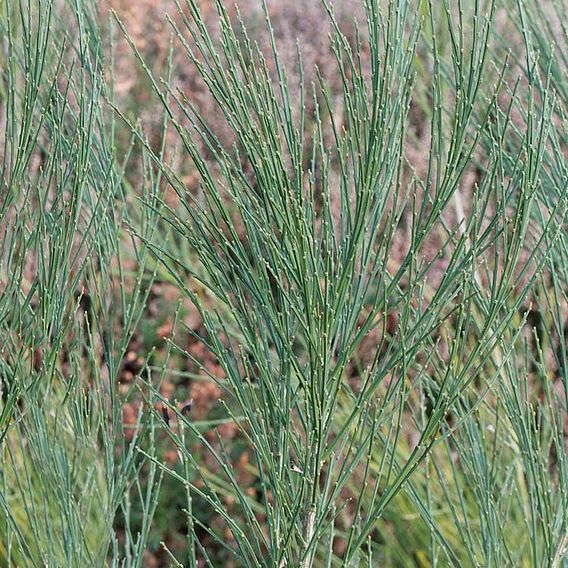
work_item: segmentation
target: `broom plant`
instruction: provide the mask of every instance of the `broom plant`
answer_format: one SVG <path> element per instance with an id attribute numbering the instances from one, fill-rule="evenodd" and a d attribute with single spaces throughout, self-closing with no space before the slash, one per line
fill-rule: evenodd
<path id="1" fill-rule="evenodd" d="M 541 8 L 507 0 L 463 1 L 365 0 L 349 30 L 335 12 L 338 4 L 322 0 L 333 60 L 327 69 L 306 69 L 300 44 L 294 61 L 281 51 L 268 0 L 258 3 L 265 30 L 219 0 L 210 3 L 216 21 L 198 0 L 174 0 L 170 44 L 163 69 L 149 60 L 118 15 L 111 19 L 108 44 L 94 3 L 20 0 L 2 4 L 2 46 L 0 209 L 0 565 L 144 566 L 162 536 L 156 517 L 184 527 L 183 545 L 160 542 L 166 564 L 176 566 L 310 567 L 409 566 L 563 566 L 568 545 L 565 442 L 566 203 L 563 61 L 548 48 L 553 28 Z M 120 385 L 125 356 L 147 313 L 154 284 L 173 285 L 180 297 L 162 350 L 149 349 L 127 389 Z M 124 37 L 160 110 L 158 137 L 114 95 L 116 35 Z M 222 394 L 209 416 L 196 419 L 190 400 L 180 404 L 163 386 L 168 376 L 213 382 Z M 216 111 L 213 117 L 176 80 L 180 61 L 198 77 Z M 503 5 L 514 40 L 505 54 L 498 13 Z M 183 314 L 190 304 L 201 325 L 192 327 Z M 193 167 L 199 182 L 191 187 L 185 174 Z M 177 367 L 185 360 L 192 372 Z"/>
<path id="2" fill-rule="evenodd" d="M 183 474 L 157 461 L 157 465 L 204 501 L 225 521 L 230 540 L 202 525 L 240 566 L 374 565 L 377 545 L 371 535 L 395 497 L 405 488 L 436 446 L 447 444 L 453 431 L 464 427 L 508 369 L 523 323 L 523 304 L 542 270 L 564 206 L 564 199 L 542 211 L 542 225 L 531 222 L 540 180 L 542 153 L 548 140 L 554 97 L 545 89 L 541 100 L 531 100 L 525 124 L 511 126 L 511 114 L 520 102 L 514 91 L 506 104 L 505 63 L 489 61 L 496 3 L 475 3 L 467 29 L 462 5 L 445 2 L 440 11 L 428 4 L 428 29 L 446 28 L 452 54 L 449 69 L 440 58 L 435 34 L 431 36 L 430 139 L 427 174 L 420 178 L 406 158 L 408 111 L 413 102 L 415 54 L 424 23 L 408 2 L 365 2 L 366 23 L 353 46 L 339 27 L 331 4 L 325 4 L 334 30 L 335 74 L 341 78 L 341 91 L 333 94 L 325 83 L 304 84 L 301 51 L 298 55 L 299 84 L 291 86 L 274 37 L 267 4 L 262 5 L 267 27 L 264 49 L 249 37 L 242 17 L 232 21 L 222 2 L 215 2 L 219 23 L 218 38 L 209 31 L 197 2 L 187 1 L 171 21 L 177 42 L 213 97 L 235 141 L 221 139 L 185 93 L 153 75 L 124 26 L 119 22 L 201 179 L 198 195 L 187 190 L 174 169 L 154 154 L 142 135 L 139 139 L 179 198 L 182 207 L 152 206 L 178 240 L 190 243 L 192 264 L 164 240 L 147 243 L 202 316 L 205 333 L 200 339 L 223 368 L 221 401 L 249 443 L 261 490 L 253 497 L 244 491 L 222 436 L 213 442 L 171 405 L 184 427 L 198 437 L 218 465 L 214 474 L 194 459 L 178 430 L 167 427 L 185 466 Z M 485 136 L 493 143 L 480 162 L 468 216 L 455 216 L 453 206 Z M 455 564 L 461 555 L 450 546 L 419 496 L 409 489 L 417 507 L 426 509 L 425 518 L 444 559 Z M 375 354 L 353 381 L 349 372 L 369 334 L 376 336 Z M 522 129 L 512 172 L 503 171 L 503 140 Z M 194 565 L 199 545 L 194 520 L 188 512 L 189 565 Z M 204 286 L 217 309 L 209 309 L 194 289 Z M 499 66 L 496 80 L 487 85 L 489 63 Z M 340 97 L 342 113 L 335 112 L 333 97 Z M 313 114 L 307 115 L 307 97 L 313 97 Z M 230 509 L 223 496 L 230 492 Z M 457 423 L 448 428 L 450 414 Z"/>

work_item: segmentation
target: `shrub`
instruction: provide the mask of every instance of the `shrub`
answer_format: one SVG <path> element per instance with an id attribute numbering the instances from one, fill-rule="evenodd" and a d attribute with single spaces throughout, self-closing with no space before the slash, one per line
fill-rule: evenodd
<path id="1" fill-rule="evenodd" d="M 566 288 L 563 75 L 547 48 L 550 30 L 539 7 L 531 17 L 521 2 L 505 16 L 511 28 L 510 53 L 502 50 L 498 2 L 423 2 L 367 0 L 361 17 L 348 30 L 331 2 L 323 1 L 334 69 L 306 69 L 301 45 L 295 61 L 281 54 L 267 3 L 262 2 L 263 33 L 243 15 L 215 0 L 216 28 L 196 0 L 187 0 L 169 20 L 173 34 L 164 70 L 150 64 L 118 16 L 114 20 L 140 66 L 141 76 L 161 108 L 150 132 L 112 97 L 113 64 L 106 58 L 92 5 L 74 4 L 74 27 L 47 18 L 53 4 L 5 6 L 4 23 L 8 44 L 5 84 L 7 117 L 2 182 L 3 242 L 0 308 L 3 337 L 1 422 L 5 463 L 0 501 L 5 517 L 1 552 L 6 564 L 144 564 L 149 543 L 159 540 L 165 510 L 184 543 L 162 542 L 164 563 L 193 566 L 530 565 L 561 566 L 567 545 L 565 472 Z M 173 284 L 180 298 L 167 326 L 165 345 L 146 354 L 127 392 L 120 383 L 125 354 L 145 315 L 155 282 Z M 180 404 L 163 385 L 173 372 L 216 385 L 221 397 L 208 421 L 196 419 L 190 402 Z M 174 77 L 181 53 L 210 96 L 206 113 Z M 186 308 L 199 314 L 200 329 L 185 323 Z M 195 373 L 177 369 L 182 359 L 191 360 Z M 187 184 L 188 161 L 198 183 Z M 39 155 L 44 162 L 34 169 L 30 158 Z M 16 13 L 23 33 L 17 40 Z"/>

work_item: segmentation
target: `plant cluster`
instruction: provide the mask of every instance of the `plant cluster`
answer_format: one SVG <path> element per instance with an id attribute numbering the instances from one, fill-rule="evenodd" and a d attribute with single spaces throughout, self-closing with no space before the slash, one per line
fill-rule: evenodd
<path id="1" fill-rule="evenodd" d="M 3 3 L 0 21 L 2 39 L 0 217 L 0 564 L 10 566 L 228 566 L 289 568 L 383 566 L 568 566 L 567 357 L 568 318 L 567 141 L 568 88 L 563 68 L 568 56 L 562 1 L 528 6 L 521 0 L 366 0 L 355 5 L 353 22 L 346 22 L 347 1 L 313 0 L 329 34 L 324 69 L 312 50 L 291 52 L 284 33 L 272 23 L 278 8 L 266 0 L 245 14 L 221 1 L 173 0 L 169 46 L 153 59 L 114 11 L 104 23 L 93 1 L 19 0 Z M 117 49 L 127 50 L 138 67 L 138 80 L 157 111 L 147 120 L 119 96 Z M 198 94 L 196 98 L 179 77 L 181 65 Z M 216 399 L 206 411 L 201 399 L 206 391 Z M 156 301 L 157 290 L 168 291 L 168 301 Z"/>

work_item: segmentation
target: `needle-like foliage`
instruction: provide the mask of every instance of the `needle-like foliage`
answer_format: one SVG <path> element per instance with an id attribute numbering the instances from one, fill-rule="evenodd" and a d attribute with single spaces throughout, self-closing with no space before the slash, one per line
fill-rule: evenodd
<path id="1" fill-rule="evenodd" d="M 169 508 L 160 492 L 165 484 L 177 486 L 185 505 L 169 514 L 185 526 L 183 554 L 161 543 L 171 565 L 260 567 L 365 566 L 562 566 L 568 545 L 568 505 L 565 439 L 567 368 L 565 325 L 568 283 L 566 245 L 565 81 L 560 62 L 548 48 L 553 30 L 543 9 L 500 0 L 456 1 L 364 0 L 363 15 L 348 33 L 336 15 L 337 4 L 323 0 L 334 58 L 331 68 L 306 71 L 300 44 L 294 63 L 281 54 L 268 0 L 260 2 L 265 33 L 252 35 L 245 16 L 214 0 L 216 27 L 196 0 L 176 1 L 167 65 L 157 73 L 116 14 L 110 31 L 124 36 L 161 111 L 162 128 L 158 142 L 113 96 L 114 39 L 107 52 L 91 2 L 60 3 L 70 18 L 61 20 L 52 2 L 20 1 L 2 5 L 2 158 L 0 186 L 0 563 L 8 565 L 144 566 L 155 512 Z M 127 395 L 118 383 L 125 353 L 143 315 L 151 288 L 158 279 L 174 285 L 182 297 L 160 366 L 150 353 Z M 219 385 L 218 422 L 235 428 L 236 438 L 193 418 L 189 404 L 181 406 L 160 389 L 174 357 L 189 359 L 201 378 Z M 204 86 L 217 114 L 212 118 L 174 80 L 179 55 Z M 184 299 L 198 312 L 203 325 L 199 334 L 179 316 Z M 125 430 L 121 411 L 127 396 L 137 400 L 137 419 Z M 218 373 L 186 346 L 189 334 L 218 365 Z M 197 172 L 198 187 L 187 187 L 179 155 Z M 156 445 L 164 434 L 175 449 L 174 459 L 163 459 Z M 512 45 L 500 33 L 499 13 L 505 4 Z M 253 456 L 249 464 L 235 458 L 236 441 Z M 124 156 L 117 150 L 120 131 L 131 143 Z M 415 114 L 421 115 L 421 137 L 416 132 Z M 242 483 L 242 467 L 254 486 Z"/>
<path id="2" fill-rule="evenodd" d="M 101 44 L 92 5 L 62 4 L 56 7 L 71 18 L 62 21 L 53 2 L 3 2 L 1 31 L 4 42 L 2 82 L 3 157 L 0 167 L 0 302 L 0 564 L 7 566 L 103 566 L 115 539 L 113 521 L 132 485 L 138 484 L 142 461 L 134 449 L 140 435 L 152 441 L 153 419 L 137 424 L 129 444 L 124 437 L 116 380 L 126 347 L 136 325 L 146 293 L 143 279 L 147 254 L 146 247 L 132 249 L 139 265 L 135 288 L 126 291 L 119 250 L 124 209 L 121 204 L 121 169 L 113 154 L 112 131 L 102 105 L 104 87 Z M 124 545 L 126 557 L 134 555 L 139 566 L 147 534 L 127 535 Z M 149 500 L 155 488 L 150 481 L 146 489 Z M 119 333 L 117 329 L 117 311 L 121 316 Z"/>
<path id="3" fill-rule="evenodd" d="M 323 80 L 310 86 L 303 82 L 301 47 L 298 57 L 300 84 L 290 86 L 264 3 L 267 50 L 250 40 L 243 20 L 232 21 L 221 1 L 216 3 L 220 27 L 218 41 L 209 32 L 197 3 L 191 0 L 179 8 L 184 25 L 171 24 L 189 62 L 200 75 L 235 137 L 232 146 L 219 138 L 188 96 L 154 77 L 132 44 L 201 179 L 199 195 L 189 192 L 169 165 L 155 157 L 156 164 L 179 195 L 182 206 L 178 211 L 163 203 L 156 211 L 194 254 L 184 259 L 166 242 L 149 243 L 160 261 L 200 311 L 207 334 L 201 339 L 223 367 L 223 402 L 253 450 L 261 491 L 254 498 L 244 492 L 222 437 L 213 444 L 181 415 L 179 420 L 198 437 L 220 466 L 214 475 L 194 459 L 180 435 L 170 432 L 191 477 L 160 465 L 224 519 L 232 541 L 213 535 L 242 566 L 292 566 L 333 565 L 335 550 L 342 549 L 341 566 L 372 565 L 374 542 L 369 538 L 388 506 L 437 445 L 448 444 L 454 429 L 466 433 L 473 415 L 506 372 L 523 322 L 522 309 L 557 231 L 561 201 L 540 210 L 542 225 L 531 223 L 539 187 L 542 155 L 551 126 L 552 97 L 545 87 L 537 104 L 531 97 L 525 123 L 511 125 L 511 113 L 520 100 L 505 90 L 505 64 L 488 70 L 495 4 L 427 6 L 425 23 L 408 2 L 365 2 L 366 24 L 352 46 L 336 22 L 333 5 L 326 5 L 334 30 L 335 73 L 341 78 L 341 93 L 331 93 Z M 426 176 L 416 175 L 406 157 L 408 113 L 416 87 L 414 68 L 420 34 L 443 27 L 447 32 L 450 60 L 442 58 L 435 33 L 430 33 L 430 143 Z M 347 372 L 366 336 L 379 331 L 376 354 L 353 383 Z M 478 180 L 470 191 L 469 215 L 458 215 L 465 177 L 476 159 Z M 511 172 L 504 169 L 503 139 L 521 132 Z M 207 289 L 218 309 L 208 310 L 194 290 L 196 285 Z M 458 556 L 440 535 L 443 557 L 455 562 Z M 239 507 L 238 515 L 225 507 L 222 494 L 229 492 Z M 490 151 L 477 161 L 482 139 L 491 141 Z M 337 518 L 347 509 L 352 526 L 342 528 Z M 406 239 L 402 254 L 393 254 L 401 235 Z M 333 96 L 340 96 L 342 113 L 334 111 Z M 307 114 L 306 98 L 313 97 L 313 114 Z M 189 520 L 190 547 L 197 547 Z M 431 511 L 424 517 L 436 532 Z M 369 67 L 362 63 L 363 52 L 369 53 Z M 205 146 L 214 164 L 203 158 Z"/>

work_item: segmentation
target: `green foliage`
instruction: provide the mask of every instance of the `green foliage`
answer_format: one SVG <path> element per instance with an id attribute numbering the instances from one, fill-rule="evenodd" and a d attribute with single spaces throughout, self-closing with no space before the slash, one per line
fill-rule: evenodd
<path id="1" fill-rule="evenodd" d="M 565 436 L 567 373 L 565 331 L 567 292 L 565 79 L 549 43 L 556 32 L 543 8 L 499 2 L 365 1 L 363 18 L 352 37 L 339 25 L 334 5 L 323 1 L 331 25 L 335 83 L 307 80 L 300 48 L 295 64 L 281 56 L 266 2 L 264 48 L 249 35 L 245 19 L 215 0 L 218 28 L 212 30 L 195 0 L 179 4 L 166 68 L 156 76 L 119 17 L 114 17 L 161 109 L 162 129 L 158 145 L 114 98 L 104 75 L 112 77 L 113 45 L 106 60 L 93 5 L 66 5 L 75 22 L 56 20 L 52 3 L 24 3 L 3 6 L 2 31 L 7 40 L 2 95 L 6 119 L 0 187 L 0 343 L 0 447 L 4 461 L 0 475 L 0 562 L 10 565 L 144 565 L 146 548 L 156 545 L 168 516 L 185 538 L 174 550 L 162 543 L 169 562 L 177 566 L 309 567 L 314 566 L 562 566 L 568 545 L 568 505 Z M 209 421 L 197 421 L 159 388 L 178 358 L 187 359 L 224 393 Z M 182 299 L 175 311 L 165 353 L 155 354 L 160 337 L 144 319 L 150 289 L 156 280 L 175 285 Z M 173 81 L 175 48 L 202 81 L 217 111 L 213 120 Z M 137 329 L 150 352 L 126 396 L 118 385 L 124 355 Z M 505 53 L 496 14 L 505 5 L 519 45 Z M 170 145 L 176 144 L 198 173 L 199 189 L 188 189 Z M 422 166 L 415 161 L 411 114 L 418 107 L 423 115 Z M 183 300 L 192 304 L 203 322 L 200 334 L 181 318 Z M 186 347 L 188 335 L 221 367 L 218 374 Z M 137 421 L 124 430 L 122 406 L 137 403 Z M 126 135 L 137 153 L 119 157 Z M 174 448 L 175 463 L 163 457 L 166 444 Z M 218 426 L 233 426 L 238 434 L 228 438 Z M 179 206 L 165 197 L 173 189 Z"/>
<path id="2" fill-rule="evenodd" d="M 36 566 L 41 564 L 79 566 L 104 564 L 113 541 L 113 519 L 124 502 L 124 494 L 137 480 L 142 461 L 134 448 L 139 435 L 151 440 L 153 428 L 151 419 L 139 427 L 130 445 L 125 443 L 122 427 L 121 406 L 116 397 L 116 379 L 126 346 L 136 324 L 145 292 L 142 283 L 146 254 L 143 247 L 134 249 L 139 261 L 138 286 L 127 293 L 123 276 L 111 273 L 122 237 L 122 209 L 114 209 L 120 201 L 121 175 L 116 164 L 103 107 L 102 53 L 93 16 L 83 5 L 67 6 L 73 21 L 58 21 L 52 2 L 3 3 L 3 34 L 7 49 L 3 80 L 7 86 L 2 168 L 0 172 L 0 224 L 3 237 L 0 246 L 0 361 L 1 417 L 0 524 L 1 528 L 0 561 L 3 565 Z M 143 548 L 144 533 L 125 543 L 126 548 Z M 118 305 L 121 313 L 121 330 L 116 334 Z"/>

